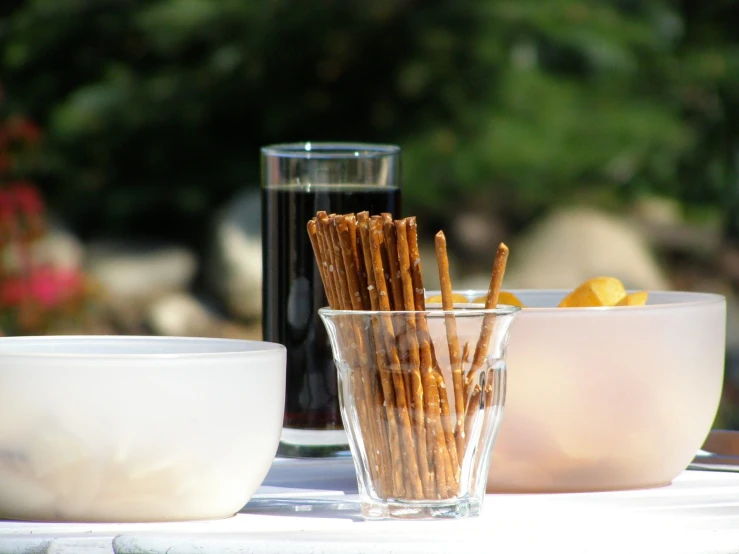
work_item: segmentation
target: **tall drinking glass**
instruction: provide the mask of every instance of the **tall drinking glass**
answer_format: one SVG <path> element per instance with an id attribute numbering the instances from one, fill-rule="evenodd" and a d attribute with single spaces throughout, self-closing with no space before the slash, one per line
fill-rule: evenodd
<path id="1" fill-rule="evenodd" d="M 328 456 L 349 453 L 347 436 L 343 429 L 338 400 L 337 376 L 328 335 L 318 315 L 318 309 L 328 304 L 305 225 L 320 209 L 329 213 L 356 213 L 367 210 L 372 214 L 391 213 L 395 219 L 400 217 L 400 181 L 401 149 L 392 145 L 337 143 L 295 143 L 267 146 L 261 149 L 263 265 L 263 297 L 262 320 L 264 340 L 284 344 L 287 349 L 287 376 L 284 421 L 279 454 L 291 456 Z"/>

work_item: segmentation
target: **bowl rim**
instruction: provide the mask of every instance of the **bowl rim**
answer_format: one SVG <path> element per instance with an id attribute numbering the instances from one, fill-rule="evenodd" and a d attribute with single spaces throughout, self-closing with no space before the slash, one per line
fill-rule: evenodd
<path id="1" fill-rule="evenodd" d="M 140 359 L 165 359 L 218 358 L 238 355 L 285 351 L 286 347 L 277 343 L 253 340 L 212 337 L 204 337 L 141 335 L 34 335 L 32 336 L 18 336 L 0 337 L 0 358 L 11 358 L 72 359 L 115 359 L 119 360 Z M 170 351 L 156 352 L 84 352 L 84 343 L 107 343 L 139 343 L 150 342 L 159 343 L 164 347 L 169 343 L 181 342 L 194 343 L 220 343 L 234 346 L 226 350 L 203 352 L 196 351 L 174 352 Z M 18 351 L 11 349 L 13 345 L 27 345 L 37 343 L 57 343 L 68 344 L 77 342 L 81 345 L 79 351 L 51 352 Z"/>
<path id="2" fill-rule="evenodd" d="M 540 307 L 532 307 L 524 306 L 520 311 L 528 313 L 546 313 L 563 315 L 568 314 L 576 314 L 606 312 L 627 313 L 635 311 L 649 311 L 672 310 L 687 307 L 697 307 L 726 303 L 726 296 L 717 293 L 665 290 L 646 290 L 647 294 L 666 294 L 693 298 L 685 301 L 642 305 L 638 306 L 615 306 L 573 307 L 561 308 L 556 306 Z M 563 296 L 570 293 L 573 289 L 541 289 L 507 288 L 502 290 L 518 295 L 544 295 L 559 294 Z M 453 292 L 470 298 L 484 296 L 488 291 L 481 289 L 460 289 Z M 425 290 L 425 296 L 433 296 L 441 293 L 435 290 Z M 645 289 L 627 289 L 627 293 L 644 291 Z M 454 304 L 460 306 L 465 304 Z M 504 305 L 499 303 L 499 307 Z"/>

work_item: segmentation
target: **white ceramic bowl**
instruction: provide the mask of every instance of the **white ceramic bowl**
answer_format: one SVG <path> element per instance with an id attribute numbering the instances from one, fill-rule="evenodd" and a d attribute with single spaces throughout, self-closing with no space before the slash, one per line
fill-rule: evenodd
<path id="1" fill-rule="evenodd" d="M 212 339 L 148 337 L 32 337 L 24 338 L 0 338 L 0 518 L 57 521 L 171 521 L 228 517 L 242 508 L 263 481 L 277 449 L 283 417 L 285 380 L 285 347 L 263 342 Z"/>
<path id="2" fill-rule="evenodd" d="M 647 306 L 607 308 L 553 308 L 568 291 L 515 291 L 526 307 L 518 315 L 512 329 L 508 353 L 508 382 L 505 412 L 491 462 L 488 491 L 542 492 L 607 490 L 649 487 L 668 484 L 689 464 L 709 432 L 717 410 L 722 387 L 725 350 L 725 299 L 719 295 L 683 292 L 650 292 Z"/>

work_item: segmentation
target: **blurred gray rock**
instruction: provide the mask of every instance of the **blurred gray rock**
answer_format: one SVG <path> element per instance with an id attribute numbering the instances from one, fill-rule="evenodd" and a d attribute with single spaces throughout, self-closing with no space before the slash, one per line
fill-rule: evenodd
<path id="1" fill-rule="evenodd" d="M 676 200 L 654 197 L 636 200 L 631 209 L 631 220 L 654 249 L 661 252 L 677 253 L 699 259 L 712 260 L 719 254 L 722 243 L 722 231 L 720 219 L 708 220 L 699 223 L 685 221 L 680 204 Z"/>
<path id="2" fill-rule="evenodd" d="M 31 249 L 31 256 L 36 263 L 60 269 L 72 270 L 80 268 L 83 264 L 85 252 L 83 244 L 75 235 L 59 224 L 51 224 L 46 234 L 33 243 Z"/>
<path id="3" fill-rule="evenodd" d="M 200 336 L 207 335 L 216 324 L 217 318 L 194 297 L 186 293 L 172 293 L 157 300 L 148 308 L 147 321 L 154 334 L 170 336 Z"/>
<path id="4" fill-rule="evenodd" d="M 90 243 L 87 248 L 85 265 L 92 277 L 98 281 L 116 302 L 130 302 L 134 303 L 147 302 L 167 294 L 187 289 L 195 276 L 198 266 L 195 254 L 188 249 L 180 246 L 137 243 L 121 240 L 119 241 L 101 241 Z"/>
<path id="5" fill-rule="evenodd" d="M 168 336 L 184 336 L 234 338 L 256 340 L 261 340 L 261 328 L 252 326 L 246 326 L 225 320 L 205 307 L 198 299 L 187 293 L 173 293 L 159 299 L 150 305 L 145 319 L 154 334 Z"/>
<path id="6" fill-rule="evenodd" d="M 662 225 L 681 225 L 683 222 L 682 210 L 679 202 L 673 199 L 653 196 L 651 197 L 643 197 L 635 200 L 632 206 L 631 211 L 634 218 L 639 221 L 647 224 Z"/>
<path id="7" fill-rule="evenodd" d="M 532 227 L 521 239 L 511 246 L 511 252 L 504 282 L 504 288 L 558 288 L 571 289 L 590 278 L 603 275 L 617 277 L 630 289 L 670 289 L 669 282 L 650 249 L 647 239 L 637 226 L 624 219 L 591 208 L 572 208 L 554 212 Z M 490 274 L 469 278 L 460 283 L 460 287 L 487 289 Z"/>
<path id="8" fill-rule="evenodd" d="M 214 228 L 214 238 L 209 259 L 206 266 L 206 278 L 209 288 L 224 304 L 231 315 L 243 319 L 250 320 L 259 318 L 261 313 L 262 263 L 261 226 L 261 205 L 259 191 L 250 190 L 236 196 L 216 217 Z"/>
<path id="9" fill-rule="evenodd" d="M 484 213 L 477 211 L 464 210 L 457 213 L 452 219 L 450 231 L 447 238 L 454 242 L 454 249 L 462 259 L 478 260 L 493 259 L 497 247 L 505 233 L 505 229 L 498 217 L 490 213 Z"/>

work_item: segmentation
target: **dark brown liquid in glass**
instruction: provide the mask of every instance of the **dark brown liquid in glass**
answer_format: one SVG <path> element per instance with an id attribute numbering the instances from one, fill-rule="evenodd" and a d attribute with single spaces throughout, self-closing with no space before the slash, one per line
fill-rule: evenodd
<path id="1" fill-rule="evenodd" d="M 284 344 L 287 349 L 287 373 L 284 426 L 297 429 L 342 429 L 338 400 L 336 372 L 327 333 L 317 313 L 319 308 L 328 305 L 305 224 L 320 210 L 340 214 L 369 211 L 372 216 L 389 211 L 396 218 L 400 216 L 400 189 L 393 187 L 377 187 L 331 185 L 306 187 L 298 186 L 276 186 L 262 189 L 263 295 L 262 323 L 264 340 Z"/>

